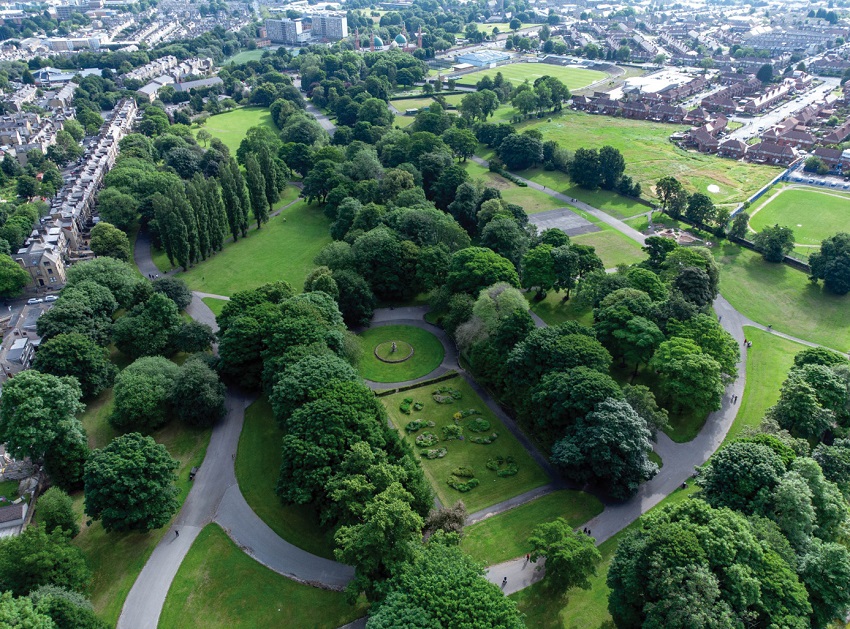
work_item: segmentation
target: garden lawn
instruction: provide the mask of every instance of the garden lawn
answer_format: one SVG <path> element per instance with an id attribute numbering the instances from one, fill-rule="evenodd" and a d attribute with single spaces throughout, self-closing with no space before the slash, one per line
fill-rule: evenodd
<path id="1" fill-rule="evenodd" d="M 587 590 L 571 589 L 564 598 L 548 590 L 545 579 L 512 595 L 519 608 L 525 615 L 526 626 L 535 629 L 609 629 L 614 626 L 608 610 L 608 598 L 610 591 L 606 583 L 608 570 L 619 543 L 626 531 L 635 529 L 638 525 L 639 519 L 608 540 L 598 546 L 603 560 L 598 564 L 596 576 L 589 578 L 591 588 Z M 654 508 L 680 503 L 697 490 L 696 486 L 692 483 L 686 490 L 677 489 Z"/>
<path id="2" fill-rule="evenodd" d="M 206 297 L 201 299 L 210 309 L 214 314 L 217 318 L 219 316 L 224 306 L 227 302 L 225 300 L 214 298 Z"/>
<path id="3" fill-rule="evenodd" d="M 381 398 L 394 425 L 418 454 L 427 450 L 414 445 L 417 436 L 430 431 L 441 440 L 431 448 L 445 447 L 449 452 L 444 458 L 430 460 L 421 456 L 423 469 L 443 505 L 452 505 L 458 500 L 463 500 L 469 512 L 474 512 L 548 483 L 547 476 L 510 432 L 462 378 L 456 377 L 449 380 L 398 393 Z M 465 494 L 448 486 L 447 479 L 457 467 L 471 467 L 481 484 Z M 455 425 L 453 413 L 466 409 L 476 409 L 482 413 L 462 420 L 464 441 L 442 441 L 442 427 Z M 502 478 L 486 467 L 487 460 L 499 456 L 514 457 L 520 471 L 516 475 Z M 431 394 L 440 387 L 447 387 L 461 392 L 462 398 L 450 404 L 437 404 Z M 436 422 L 434 427 L 427 427 L 408 435 L 404 428 L 409 422 L 418 418 Z M 424 409 L 405 415 L 398 407 L 406 397 L 424 404 Z M 466 428 L 478 416 L 491 424 L 489 430 L 481 433 L 473 433 Z M 491 435 L 494 431 L 499 435 L 491 445 L 479 445 L 470 441 L 471 437 Z"/>
<path id="4" fill-rule="evenodd" d="M 488 186 L 499 190 L 502 198 L 507 202 L 519 205 L 529 214 L 534 214 L 555 209 L 566 207 L 565 203 L 539 190 L 528 187 L 519 186 L 499 175 L 491 172 L 485 167 L 471 160 L 466 161 L 460 164 L 473 179 L 480 179 Z"/>
<path id="5" fill-rule="evenodd" d="M 561 490 L 546 495 L 466 528 L 462 542 L 462 548 L 475 559 L 487 565 L 499 563 L 524 555 L 533 549 L 526 541 L 535 526 L 561 517 L 566 519 L 572 528 L 578 527 L 603 511 L 603 504 L 592 495 L 578 491 Z"/>
<path id="6" fill-rule="evenodd" d="M 313 266 L 313 259 L 322 247 L 330 241 L 329 222 L 319 207 L 307 205 L 305 201 L 299 201 L 258 229 L 250 231 L 247 237 L 227 246 L 219 253 L 179 275 L 191 289 L 214 294 L 229 296 L 238 291 L 252 289 L 266 283 L 282 280 L 289 282 L 296 291 L 302 291 L 304 279 Z"/>
<path id="7" fill-rule="evenodd" d="M 359 366 L 359 371 L 363 377 L 374 382 L 391 383 L 412 380 L 426 375 L 439 367 L 444 357 L 444 348 L 439 339 L 426 330 L 412 326 L 399 325 L 373 327 L 359 334 L 363 351 Z M 402 363 L 389 363 L 378 359 L 375 354 L 376 347 L 382 344 L 390 344 L 395 341 L 409 344 L 413 350 L 413 355 Z M 407 349 L 397 344 L 396 356 L 389 356 L 390 359 L 398 359 L 406 355 Z"/>
<path id="8" fill-rule="evenodd" d="M 573 243 L 593 246 L 606 269 L 616 267 L 622 264 L 633 264 L 643 261 L 646 257 L 639 244 L 627 236 L 604 223 L 597 223 L 601 231 L 578 235 L 570 237 Z"/>
<path id="9" fill-rule="evenodd" d="M 211 116 L 203 127 L 199 127 L 193 130 L 195 135 L 202 128 L 207 130 L 212 136 L 221 140 L 228 148 L 234 157 L 241 142 L 250 128 L 256 126 L 267 126 L 277 134 L 278 130 L 273 121 L 269 109 L 258 107 L 244 107 L 227 112 Z"/>
<path id="10" fill-rule="evenodd" d="M 242 552 L 218 525 L 208 524 L 199 534 L 182 563 L 172 583 L 162 611 L 159 627 L 163 629 L 192 628 L 212 629 L 217 628 L 298 627 L 318 629 L 334 629 L 365 615 L 366 606 L 362 600 L 355 606 L 347 604 L 344 593 L 325 590 L 298 583 L 271 570 Z"/>
<path id="11" fill-rule="evenodd" d="M 766 411 L 778 401 L 781 386 L 793 364 L 794 356 L 805 348 L 805 346 L 747 325 L 744 329 L 745 337 L 754 344 L 751 348 L 742 350 L 747 352 L 746 385 L 735 420 L 726 437 L 727 442 L 737 437 L 743 429 L 757 427 L 764 417 Z"/>
<path id="12" fill-rule="evenodd" d="M 91 597 L 96 613 L 110 626 L 115 626 L 127 595 L 146 562 L 163 535 L 169 531 L 170 524 L 145 534 L 135 532 L 121 533 L 107 533 L 98 520 L 87 527 L 88 517 L 83 513 L 84 505 L 83 491 L 73 495 L 75 510 L 79 517 L 81 532 L 73 541 L 82 551 L 93 574 Z M 171 455 L 179 462 L 177 486 L 179 490 L 178 501 L 182 505 L 191 487 L 188 476 L 192 467 L 201 465 L 212 430 L 190 429 L 175 420 L 152 435 L 157 442 L 165 445 Z M 104 435 L 108 432 L 102 429 L 90 430 L 91 421 L 87 427 L 91 445 L 102 447 L 105 443 L 92 443 L 93 436 Z M 102 406 L 100 412 L 85 418 L 105 421 L 106 410 Z"/>
<path id="13" fill-rule="evenodd" d="M 494 77 L 499 72 L 516 87 L 523 83 L 526 79 L 531 83 L 543 76 L 550 76 L 560 79 L 572 91 L 578 90 L 607 77 L 607 73 L 573 66 L 559 66 L 543 63 L 537 63 L 519 62 L 462 75 L 458 79 L 458 83 L 469 84 L 475 84 L 486 76 Z M 497 25 L 503 33 L 506 29 L 501 25 Z M 489 27 L 488 33 L 492 31 L 492 25 L 485 25 Z"/>
<path id="14" fill-rule="evenodd" d="M 309 552 L 329 559 L 333 558 L 333 533 L 321 528 L 317 511 L 309 506 L 294 505 L 284 506 L 275 492 L 281 463 L 281 441 L 284 434 L 276 424 L 268 399 L 264 396 L 248 406 L 239 442 L 235 470 L 240 490 L 253 511 L 280 537 Z"/>
<path id="15" fill-rule="evenodd" d="M 721 266 L 721 294 L 740 312 L 754 321 L 766 325 L 773 325 L 774 329 L 807 341 L 814 342 L 844 352 L 850 350 L 850 296 L 837 296 L 824 291 L 821 285 L 816 285 L 809 282 L 805 273 L 782 264 L 766 263 L 759 254 L 731 244 L 726 244 L 715 249 L 714 254 Z"/>
<path id="16" fill-rule="evenodd" d="M 429 95 L 421 98 L 403 99 L 390 101 L 390 105 L 394 106 L 402 115 L 408 109 L 421 109 L 430 106 L 434 101 Z M 410 117 L 415 119 L 415 115 Z"/>
<path id="17" fill-rule="evenodd" d="M 593 326 L 593 309 L 589 306 L 581 305 L 573 298 L 567 301 L 562 301 L 565 293 L 561 292 L 549 291 L 544 299 L 540 301 L 534 301 L 534 291 L 525 294 L 530 303 L 530 309 L 549 325 L 558 325 L 567 321 L 576 321 L 586 326 Z M 575 296 L 575 290 L 571 295 Z"/>
<path id="18" fill-rule="evenodd" d="M 604 211 L 615 218 L 622 219 L 646 213 L 650 210 L 648 206 L 633 198 L 625 197 L 610 191 L 604 190 L 591 191 L 573 185 L 568 175 L 559 171 L 548 171 L 542 168 L 533 168 L 519 173 L 525 178 L 530 179 L 546 187 L 584 202 L 591 206 Z"/>
<path id="19" fill-rule="evenodd" d="M 767 201 L 751 212 L 749 227 L 756 232 L 775 224 L 788 227 L 793 230 L 796 243 L 804 245 L 820 245 L 822 240 L 841 231 L 846 231 L 850 221 L 850 196 L 833 190 L 794 186 L 778 190 L 775 194 L 769 192 Z"/>
<path id="20" fill-rule="evenodd" d="M 261 59 L 265 49 L 257 49 L 253 50 L 244 50 L 226 59 L 223 65 L 227 65 L 233 63 L 238 65 L 243 64 L 249 61 L 253 61 Z"/>
<path id="21" fill-rule="evenodd" d="M 522 122 L 516 128 L 520 132 L 530 128 L 538 129 L 546 140 L 555 140 L 560 146 L 573 150 L 580 148 L 600 148 L 608 144 L 622 151 L 626 164 L 626 173 L 640 183 L 645 197 L 655 198 L 655 183 L 664 176 L 673 176 L 679 179 L 689 192 L 703 192 L 709 195 L 715 203 L 731 205 L 745 200 L 780 173 L 779 167 L 751 164 L 681 149 L 668 140 L 671 134 L 685 128 L 666 124 L 615 117 L 596 115 L 565 109 L 547 118 Z M 719 186 L 721 192 L 711 193 L 706 190 L 712 184 Z M 505 107 L 508 111 L 508 117 L 516 111 Z M 579 194 L 571 194 L 576 197 L 587 200 Z"/>

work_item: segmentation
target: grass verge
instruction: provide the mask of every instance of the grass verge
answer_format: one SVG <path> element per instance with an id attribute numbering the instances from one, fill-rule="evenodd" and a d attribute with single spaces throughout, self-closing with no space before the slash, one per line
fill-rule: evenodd
<path id="1" fill-rule="evenodd" d="M 321 528 L 318 513 L 312 507 L 298 505 L 284 506 L 275 492 L 281 461 L 281 441 L 283 434 L 275 422 L 268 398 L 262 397 L 247 408 L 238 447 L 235 470 L 240 490 L 253 511 L 277 534 L 291 543 L 313 554 L 333 559 L 333 548 L 332 533 Z"/>
<path id="2" fill-rule="evenodd" d="M 602 503 L 592 495 L 578 491 L 561 490 L 546 495 L 499 515 L 494 516 L 466 528 L 461 547 L 475 559 L 489 565 L 503 562 L 524 555 L 532 550 L 526 542 L 534 527 L 562 516 L 574 527 L 581 525 L 600 513 L 603 508 Z"/>
<path id="3" fill-rule="evenodd" d="M 374 327 L 363 332 L 360 336 L 363 353 L 359 366 L 359 371 L 364 378 L 377 382 L 388 383 L 401 382 L 424 376 L 439 367 L 444 357 L 444 348 L 438 338 L 428 331 L 411 326 L 401 325 Z M 404 362 L 396 363 L 389 363 L 379 360 L 375 355 L 374 351 L 377 345 L 395 341 L 406 342 L 412 347 L 414 354 Z"/>
<path id="4" fill-rule="evenodd" d="M 181 628 L 213 628 L 299 627 L 319 629 L 333 629 L 363 616 L 367 606 L 361 599 L 355 607 L 347 604 L 342 593 L 315 588 L 295 582 L 267 568 L 242 552 L 217 524 L 209 524 L 202 530 L 184 559 L 171 586 L 162 611 L 159 626 L 164 629 Z"/>

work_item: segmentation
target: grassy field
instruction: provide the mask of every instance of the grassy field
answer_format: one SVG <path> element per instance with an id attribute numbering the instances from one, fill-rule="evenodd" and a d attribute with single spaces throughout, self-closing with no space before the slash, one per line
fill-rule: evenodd
<path id="1" fill-rule="evenodd" d="M 547 476 L 520 444 L 462 378 L 458 377 L 445 382 L 395 394 L 381 398 L 395 426 L 411 446 L 420 453 L 427 449 L 415 446 L 415 437 L 429 431 L 441 439 L 433 448 L 445 447 L 448 452 L 445 457 L 431 460 L 422 457 L 422 467 L 444 506 L 462 499 L 471 513 L 525 492 L 548 482 Z M 451 473 L 460 466 L 471 468 L 482 484 L 468 492 L 462 493 L 446 484 Z M 477 409 L 481 415 L 471 416 L 461 422 L 464 428 L 465 441 L 442 441 L 442 427 L 455 425 L 453 413 L 468 409 Z M 487 460 L 498 456 L 514 458 L 520 471 L 515 475 L 502 478 L 486 467 Z M 462 398 L 450 404 L 437 404 L 430 394 L 439 387 L 448 387 L 462 393 Z M 434 421 L 436 425 L 408 435 L 403 428 L 416 418 Z M 398 410 L 405 397 L 424 404 L 424 408 L 407 415 Z M 467 428 L 476 417 L 482 418 L 491 424 L 489 430 L 481 433 L 472 433 Z M 490 446 L 471 443 L 471 437 L 488 435 L 498 433 L 497 439 Z"/>
<path id="2" fill-rule="evenodd" d="M 244 50 L 226 59 L 223 65 L 234 63 L 238 65 L 251 61 L 260 60 L 266 49 L 256 49 L 254 50 Z"/>
<path id="3" fill-rule="evenodd" d="M 726 442 L 734 439 L 745 428 L 758 426 L 768 408 L 775 404 L 779 398 L 780 388 L 793 364 L 794 355 L 806 348 L 804 346 L 750 326 L 745 326 L 744 331 L 746 338 L 754 344 L 747 350 L 746 387 L 740 402 L 740 408 L 733 424 L 726 437 Z"/>
<path id="4" fill-rule="evenodd" d="M 572 241 L 578 244 L 594 246 L 598 255 L 606 268 L 613 268 L 621 264 L 634 264 L 640 262 L 646 258 L 646 254 L 642 251 L 639 244 L 627 236 L 607 225 L 602 223 L 598 223 L 602 231 L 570 237 Z"/>
<path id="5" fill-rule="evenodd" d="M 487 186 L 498 189 L 503 199 L 507 202 L 522 206 L 528 215 L 565 207 L 564 203 L 541 191 L 527 187 L 520 187 L 496 173 L 491 172 L 485 167 L 470 160 L 461 163 L 461 165 L 473 179 L 481 179 Z"/>
<path id="6" fill-rule="evenodd" d="M 560 517 L 565 518 L 572 527 L 577 527 L 599 514 L 603 508 L 602 503 L 595 497 L 579 491 L 560 490 L 541 497 L 531 502 L 490 518 L 466 528 L 462 544 L 463 549 L 477 560 L 487 565 L 503 562 L 523 555 L 532 550 L 526 542 L 534 527 L 541 523 L 548 522 Z"/>
<path id="7" fill-rule="evenodd" d="M 229 149 L 234 157 L 237 150 L 248 129 L 255 126 L 267 126 L 277 134 L 278 131 L 267 108 L 253 107 L 246 107 L 215 115 L 210 117 L 205 125 L 194 130 L 195 136 L 201 127 L 205 129 L 213 136 L 220 139 Z"/>
<path id="8" fill-rule="evenodd" d="M 86 526 L 87 518 L 83 512 L 83 493 L 74 494 L 75 509 L 80 519 L 81 532 L 74 540 L 74 544 L 81 548 L 94 575 L 91 593 L 91 599 L 98 615 L 111 626 L 115 625 L 126 597 L 136 578 L 159 541 L 168 530 L 168 526 L 145 534 L 135 533 L 106 533 L 99 521 Z M 192 430 L 175 421 L 152 435 L 157 442 L 165 445 L 171 455 L 179 461 L 178 475 L 179 503 L 183 502 L 191 486 L 188 476 L 191 468 L 200 465 L 203 460 L 211 430 Z M 93 413 L 84 415 L 83 419 L 92 447 L 100 447 L 106 445 L 101 439 L 112 431 L 95 424 L 104 421 L 111 403 L 111 399 L 101 404 Z"/>
<path id="9" fill-rule="evenodd" d="M 560 192 L 570 197 L 576 198 L 592 206 L 602 210 L 614 217 L 620 219 L 631 217 L 648 212 L 650 208 L 634 199 L 622 196 L 610 191 L 602 190 L 592 191 L 584 189 L 574 185 L 566 174 L 558 171 L 547 171 L 542 168 L 536 168 L 521 172 L 522 176 L 553 190 Z"/>
<path id="10" fill-rule="evenodd" d="M 179 275 L 191 289 L 214 294 L 229 296 L 238 291 L 255 288 L 265 283 L 281 280 L 289 282 L 297 292 L 302 290 L 305 277 L 313 266 L 313 259 L 320 249 L 330 241 L 328 220 L 317 206 L 308 206 L 305 201 L 299 201 L 271 220 L 259 230 L 250 231 L 247 237 L 231 244 L 214 256 Z"/>
<path id="11" fill-rule="evenodd" d="M 381 326 L 364 331 L 360 336 L 363 353 L 359 366 L 359 371 L 364 378 L 377 382 L 389 383 L 410 380 L 424 376 L 440 366 L 444 356 L 444 349 L 439 339 L 428 331 L 411 326 L 401 325 Z M 375 354 L 377 346 L 394 342 L 408 343 L 413 351 L 413 355 L 402 363 L 389 363 L 378 359 Z M 392 360 L 404 357 L 408 349 L 398 346 L 396 356 L 381 356 Z"/>
<path id="12" fill-rule="evenodd" d="M 637 527 L 638 523 L 634 522 L 625 529 L 599 546 L 602 560 L 597 567 L 597 575 L 590 579 L 591 586 L 588 590 L 572 589 L 563 597 L 553 594 L 546 586 L 545 580 L 510 596 L 517 602 L 520 611 L 524 613 L 527 627 L 537 629 L 610 629 L 614 626 L 607 607 L 610 590 L 606 583 L 607 573 L 618 544 L 624 533 Z M 660 503 L 655 509 L 661 506 L 680 503 L 697 490 L 692 483 L 686 490 L 678 489 Z"/>
<path id="13" fill-rule="evenodd" d="M 213 298 L 206 297 L 201 299 L 210 309 L 216 317 L 220 314 L 224 306 L 227 302 L 224 300 Z"/>
<path id="14" fill-rule="evenodd" d="M 642 185 L 644 197 L 655 197 L 655 183 L 664 176 L 673 176 L 679 179 L 689 192 L 705 192 L 718 204 L 731 204 L 745 200 L 780 172 L 780 168 L 739 162 L 701 153 L 679 149 L 668 138 L 674 132 L 682 129 L 673 125 L 590 114 L 565 109 L 547 119 L 526 121 L 517 125 L 519 131 L 531 128 L 538 129 L 546 140 L 556 140 L 560 146 L 573 150 L 577 148 L 600 148 L 606 144 L 621 150 L 626 163 L 626 173 Z M 516 112 L 507 106 L 497 111 L 495 123 L 507 119 Z M 582 195 L 567 193 L 564 178 L 561 186 L 555 189 L 593 204 Z M 720 193 L 708 193 L 708 185 L 719 185 Z"/>
<path id="15" fill-rule="evenodd" d="M 840 231 L 845 231 L 850 223 L 850 195 L 828 190 L 805 186 L 780 189 L 776 195 L 768 193 L 766 201 L 751 212 L 750 227 L 755 233 L 775 224 L 789 227 L 794 231 L 795 241 L 803 245 L 820 245 L 822 240 Z"/>
<path id="16" fill-rule="evenodd" d="M 295 545 L 319 556 L 333 559 L 333 542 L 331 533 L 321 529 L 318 514 L 310 506 L 284 506 L 275 492 L 281 461 L 281 441 L 283 434 L 275 422 L 269 402 L 264 396 L 248 407 L 239 443 L 235 467 L 238 484 L 245 499 L 255 513 L 273 530 L 280 536 Z"/>
<path id="17" fill-rule="evenodd" d="M 518 86 L 527 79 L 532 83 L 538 78 L 548 75 L 560 79 L 572 91 L 580 89 L 597 81 L 604 79 L 607 75 L 603 72 L 570 66 L 560 66 L 544 63 L 532 63 L 522 62 L 491 68 L 463 75 L 457 81 L 464 84 L 475 84 L 486 76 L 494 77 L 500 71 L 504 78 L 512 82 L 514 86 Z"/>
<path id="18" fill-rule="evenodd" d="M 845 352 L 850 350 L 850 296 L 839 297 L 825 292 L 820 285 L 815 285 L 808 281 L 806 274 L 782 264 L 766 263 L 759 254 L 730 244 L 715 249 L 714 254 L 722 266 L 720 290 L 724 297 L 737 309 L 752 320 L 765 325 L 773 325 L 774 329 L 802 339 L 821 344 Z"/>
<path id="19" fill-rule="evenodd" d="M 534 292 L 527 293 L 532 311 L 543 319 L 548 325 L 557 325 L 572 320 L 587 326 L 593 326 L 593 309 L 589 306 L 579 305 L 574 298 L 563 302 L 564 293 L 550 291 L 542 301 L 533 301 Z"/>
<path id="20" fill-rule="evenodd" d="M 151 252 L 152 260 L 157 268 L 163 273 L 165 273 L 175 268 L 168 259 L 164 250 L 157 247 L 151 244 Z M 273 211 L 277 211 L 296 201 L 300 194 L 300 189 L 291 185 L 286 187 L 273 207 Z M 249 222 L 248 230 L 249 235 L 257 229 L 256 222 Z M 223 250 L 225 250 L 234 244 L 228 232 L 228 240 L 224 243 Z"/>
<path id="21" fill-rule="evenodd" d="M 192 628 L 245 628 L 285 626 L 319 629 L 333 629 L 363 616 L 367 608 L 362 600 L 355 606 L 348 605 L 342 593 L 325 590 L 298 583 L 272 571 L 242 552 L 218 525 L 209 524 L 202 530 L 184 559 L 172 583 L 160 617 L 159 627 L 163 629 Z"/>

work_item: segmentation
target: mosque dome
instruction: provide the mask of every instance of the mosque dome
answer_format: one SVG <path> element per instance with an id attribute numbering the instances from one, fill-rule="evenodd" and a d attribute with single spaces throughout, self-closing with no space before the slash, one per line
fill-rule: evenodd
<path id="1" fill-rule="evenodd" d="M 407 44 L 407 39 L 404 35 L 400 33 L 394 39 L 394 40 L 399 46 L 403 46 Z"/>

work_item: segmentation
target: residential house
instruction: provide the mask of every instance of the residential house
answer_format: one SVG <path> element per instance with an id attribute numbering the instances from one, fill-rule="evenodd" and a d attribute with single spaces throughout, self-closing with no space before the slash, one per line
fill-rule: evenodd
<path id="1" fill-rule="evenodd" d="M 34 344 L 26 337 L 15 339 L 6 354 L 6 360 L 26 370 L 31 365 L 34 354 Z"/>
<path id="2" fill-rule="evenodd" d="M 813 155 L 817 157 L 832 171 L 837 171 L 841 165 L 842 157 L 842 151 L 837 149 L 832 149 L 823 147 L 819 147 L 813 151 Z"/>
<path id="3" fill-rule="evenodd" d="M 780 134 L 777 140 L 777 144 L 792 146 L 798 149 L 808 150 L 815 145 L 815 139 L 809 132 L 792 129 L 793 130 L 786 131 Z"/>
<path id="4" fill-rule="evenodd" d="M 634 119 L 643 120 L 648 119 L 650 112 L 650 108 L 646 103 L 639 101 L 635 102 L 627 102 L 622 107 L 622 113 L 623 117 Z"/>
<path id="5" fill-rule="evenodd" d="M 821 144 L 827 145 L 834 144 L 838 144 L 844 141 L 850 134 L 850 118 L 841 125 L 837 127 L 832 131 L 821 139 Z"/>
<path id="6" fill-rule="evenodd" d="M 653 120 L 660 122 L 680 124 L 684 121 L 688 113 L 686 109 L 682 106 L 673 105 L 664 103 L 660 103 L 652 107 L 649 117 Z"/>
<path id="7" fill-rule="evenodd" d="M 747 152 L 747 158 L 751 161 L 762 163 L 788 166 L 797 158 L 796 152 L 792 147 L 787 145 L 783 146 L 773 142 L 763 141 L 750 148 Z"/>
<path id="8" fill-rule="evenodd" d="M 741 140 L 731 138 L 722 142 L 719 146 L 717 153 L 721 156 L 738 160 L 743 158 L 746 154 L 749 147 L 746 143 Z"/>
<path id="9" fill-rule="evenodd" d="M 720 144 L 716 137 L 709 132 L 705 125 L 689 132 L 687 138 L 688 143 L 694 145 L 698 151 L 705 153 L 712 153 L 717 151 Z"/>
<path id="10" fill-rule="evenodd" d="M 28 505 L 24 500 L 17 503 L 0 507 L 0 538 L 14 536 L 20 534 L 25 520 L 28 509 Z"/>

